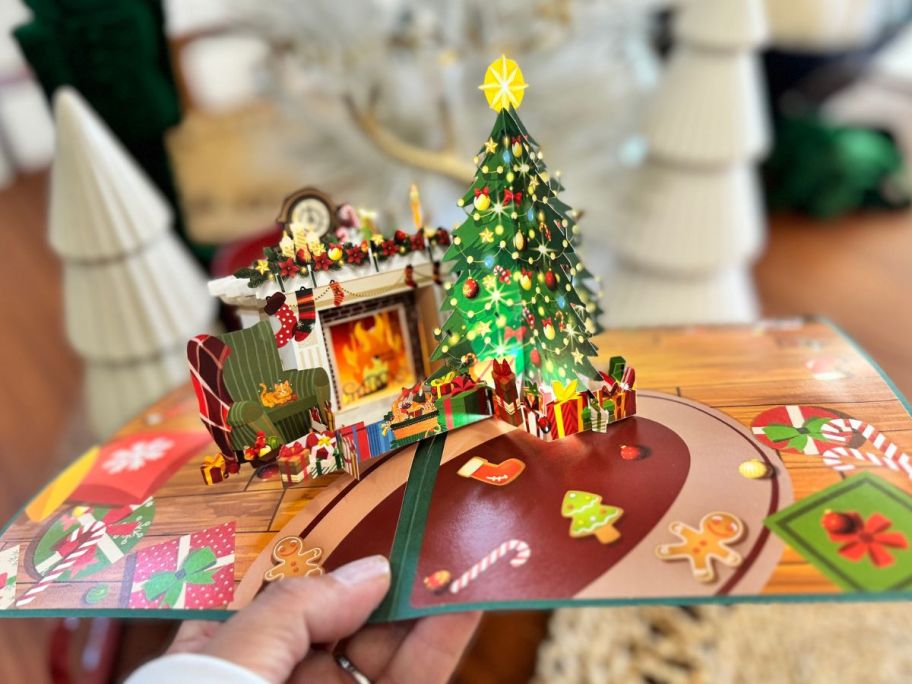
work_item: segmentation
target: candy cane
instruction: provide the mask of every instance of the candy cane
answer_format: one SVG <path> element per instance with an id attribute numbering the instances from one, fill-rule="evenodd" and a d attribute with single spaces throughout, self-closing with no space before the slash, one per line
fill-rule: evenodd
<path id="1" fill-rule="evenodd" d="M 52 571 L 43 577 L 15 603 L 18 608 L 29 604 L 41 593 L 47 589 L 51 584 L 77 563 L 80 558 L 94 549 L 107 532 L 107 527 L 102 521 L 96 521 L 85 530 L 91 536 L 70 553 L 62 558 L 54 567 Z"/>
<path id="2" fill-rule="evenodd" d="M 900 451 L 898 447 L 873 426 L 866 422 L 850 418 L 837 418 L 829 421 L 821 427 L 821 433 L 836 441 L 846 441 L 841 435 L 854 432 L 858 432 L 877 449 L 881 452 L 882 456 L 855 448 L 841 446 L 826 450 L 822 455 L 824 463 L 838 471 L 846 471 L 855 469 L 855 464 L 842 460 L 850 457 L 858 461 L 888 468 L 897 472 L 902 472 L 912 480 L 912 466 L 909 455 Z"/>
<path id="3" fill-rule="evenodd" d="M 512 567 L 519 567 L 527 562 L 531 554 L 530 546 L 524 541 L 513 539 L 504 542 L 475 564 L 450 584 L 450 592 L 456 594 L 464 588 L 492 565 L 505 556 L 511 551 L 515 551 L 515 555 L 509 562 Z"/>

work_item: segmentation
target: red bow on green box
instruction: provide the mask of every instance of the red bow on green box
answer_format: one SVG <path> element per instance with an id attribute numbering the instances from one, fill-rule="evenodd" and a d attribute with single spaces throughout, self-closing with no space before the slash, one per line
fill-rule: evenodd
<path id="1" fill-rule="evenodd" d="M 174 607 L 180 598 L 182 592 L 187 585 L 208 585 L 216 583 L 213 576 L 217 559 L 215 554 L 210 547 L 204 547 L 191 552 L 176 571 L 164 571 L 153 574 L 144 584 L 143 591 L 148 601 L 154 601 L 161 598 L 160 607 Z"/>
<path id="2" fill-rule="evenodd" d="M 451 393 L 456 394 L 473 389 L 476 385 L 475 381 L 469 376 L 458 376 L 452 380 L 453 392 Z"/>

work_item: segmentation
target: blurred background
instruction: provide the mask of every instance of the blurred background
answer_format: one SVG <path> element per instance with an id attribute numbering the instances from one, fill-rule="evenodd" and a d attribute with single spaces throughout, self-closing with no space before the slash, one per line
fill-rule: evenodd
<path id="1" fill-rule="evenodd" d="M 189 259 L 182 275 L 184 317 L 206 324 L 214 319 L 203 279 L 228 274 L 276 236 L 274 221 L 282 197 L 304 185 L 318 186 L 340 202 L 372 212 L 384 232 L 410 223 L 408 187 L 418 183 L 428 223 L 449 227 L 462 215 L 455 202 L 472 179 L 471 159 L 490 127 L 491 114 L 476 88 L 488 63 L 504 51 L 519 62 L 529 83 L 522 116 L 566 185 L 565 201 L 578 210 L 588 268 L 603 281 L 604 326 L 749 323 L 763 316 L 824 315 L 855 337 L 906 394 L 912 393 L 912 222 L 908 166 L 912 150 L 912 0 L 346 0 L 80 0 L 0 0 L 0 254 L 5 255 L 4 323 L 0 339 L 3 368 L 0 458 L 0 516 L 5 520 L 66 461 L 187 377 L 173 341 L 187 338 L 180 326 L 167 327 L 178 305 L 137 296 L 135 306 L 161 307 L 159 347 L 134 350 L 114 320 L 104 341 L 87 335 L 84 326 L 106 302 L 73 295 L 77 276 L 93 266 L 82 247 L 91 236 L 117 248 L 104 258 L 130 258 L 129 231 L 104 231 L 84 216 L 85 235 L 65 237 L 77 200 L 61 198 L 48 213 L 49 168 L 66 121 L 55 120 L 48 103 L 59 86 L 74 86 L 135 159 L 171 206 L 153 215 Z M 456 681 L 509 682 L 529 680 L 538 664 L 540 681 L 555 681 L 557 635 L 546 614 L 490 616 Z M 32 621 L 0 624 L 0 680 L 47 682 L 52 640 L 72 631 L 75 645 L 94 638 L 89 624 Z M 123 673 L 160 650 L 173 626 L 160 623 L 126 627 L 114 673 Z M 669 647 L 652 644 L 634 659 L 627 634 L 625 669 L 612 681 L 700 681 L 700 662 L 649 680 L 642 664 Z M 116 203 L 125 226 L 146 218 L 143 189 L 120 187 Z M 87 138 L 69 151 L 89 157 L 97 175 L 81 182 L 104 187 L 106 151 Z M 674 613 L 637 615 L 683 640 Z M 563 661 L 562 682 L 591 681 L 579 659 L 576 670 Z M 716 618 L 709 609 L 697 615 L 708 625 Z"/>

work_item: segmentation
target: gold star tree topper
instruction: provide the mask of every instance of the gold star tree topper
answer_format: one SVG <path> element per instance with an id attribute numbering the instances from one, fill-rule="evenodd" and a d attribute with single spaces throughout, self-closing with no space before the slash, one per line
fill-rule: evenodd
<path id="1" fill-rule="evenodd" d="M 525 82 L 521 70 L 515 61 L 502 56 L 490 64 L 485 74 L 484 83 L 478 87 L 485 93 L 488 104 L 494 111 L 499 112 L 506 106 L 511 106 L 515 109 L 519 108 L 524 96 L 524 91 L 529 86 Z"/>

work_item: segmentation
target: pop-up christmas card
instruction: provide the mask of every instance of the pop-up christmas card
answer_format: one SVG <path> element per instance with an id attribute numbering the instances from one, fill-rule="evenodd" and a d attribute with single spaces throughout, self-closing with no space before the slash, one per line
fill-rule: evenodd
<path id="1" fill-rule="evenodd" d="M 410 193 L 415 226 L 383 235 L 372 217 L 309 187 L 289 195 L 279 211 L 282 240 L 237 275 L 210 282 L 210 291 L 237 309 L 243 329 L 192 338 L 187 347 L 191 382 L 137 417 L 113 439 L 78 458 L 28 504 L 0 535 L 0 606 L 3 615 L 91 614 L 223 617 L 251 602 L 266 583 L 326 572 L 366 554 L 381 553 L 391 558 L 394 585 L 373 619 L 396 620 L 445 611 L 614 603 L 908 597 L 912 566 L 912 462 L 906 452 L 912 424 L 907 405 L 870 361 L 833 328 L 819 321 L 776 321 L 741 327 L 597 331 L 598 303 L 580 258 L 576 214 L 557 198 L 561 188 L 516 112 L 527 89 L 518 65 L 503 56 L 492 64 L 481 87 L 496 115 L 493 130 L 476 157 L 477 175 L 460 202 L 467 217 L 453 232 L 427 227 L 416 188 Z M 598 346 L 636 358 L 638 375 L 623 357 L 598 352 Z"/>

